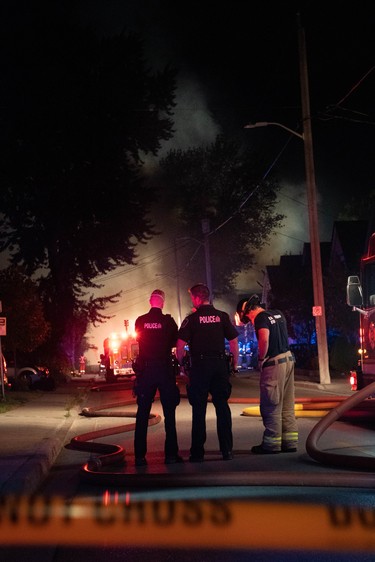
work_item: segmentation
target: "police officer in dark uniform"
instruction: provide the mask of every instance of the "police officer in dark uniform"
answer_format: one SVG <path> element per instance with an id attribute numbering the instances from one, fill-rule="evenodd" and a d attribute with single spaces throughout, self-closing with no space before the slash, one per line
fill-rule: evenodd
<path id="1" fill-rule="evenodd" d="M 149 416 L 156 392 L 159 390 L 160 399 L 163 410 L 165 431 L 166 435 L 164 449 L 166 465 L 183 461 L 178 454 L 178 445 L 176 429 L 175 410 L 180 401 L 180 396 L 172 360 L 172 349 L 176 344 L 178 327 L 174 319 L 168 314 L 163 314 L 162 310 L 164 305 L 165 295 L 163 291 L 157 289 L 153 291 L 150 297 L 150 303 L 151 307 L 148 313 L 137 318 L 135 324 L 136 337 L 139 344 L 139 355 L 135 364 L 136 378 L 135 390 L 137 398 L 137 407 L 134 446 L 136 467 L 147 465 L 146 455 L 147 449 L 147 432 Z"/>
<path id="2" fill-rule="evenodd" d="M 294 357 L 289 347 L 286 319 L 280 310 L 265 310 L 260 303 L 259 295 L 253 295 L 248 299 L 242 299 L 237 306 L 237 312 L 242 323 L 253 322 L 258 342 L 258 368 L 260 372 L 260 410 L 264 427 L 262 444 L 253 446 L 251 450 L 254 454 L 273 454 L 283 452 L 297 452 L 298 432 L 294 406 L 295 402 L 294 381 Z"/>
<path id="3" fill-rule="evenodd" d="M 194 310 L 183 322 L 179 330 L 176 350 L 178 361 L 182 366 L 186 345 L 188 345 L 191 362 L 189 371 L 188 398 L 192 408 L 192 426 L 190 456 L 190 462 L 200 462 L 204 461 L 206 434 L 206 414 L 208 394 L 211 394 L 217 417 L 217 431 L 220 449 L 224 460 L 229 460 L 233 458 L 232 450 L 233 445 L 231 412 L 228 403 L 231 392 L 229 360 L 225 352 L 225 339 L 229 340 L 230 350 L 233 355 L 235 366 L 238 362 L 238 332 L 231 322 L 227 313 L 217 309 L 209 302 L 210 292 L 207 286 L 203 284 L 197 284 L 189 290 Z"/>

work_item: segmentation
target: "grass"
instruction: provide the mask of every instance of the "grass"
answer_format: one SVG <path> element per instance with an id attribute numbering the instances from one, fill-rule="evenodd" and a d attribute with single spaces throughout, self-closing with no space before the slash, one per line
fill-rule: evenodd
<path id="1" fill-rule="evenodd" d="M 0 401 L 0 415 L 21 406 L 27 402 L 35 398 L 36 394 L 25 391 L 12 391 L 10 395 L 9 391 L 5 393 L 5 397 L 1 396 Z"/>
<path id="2" fill-rule="evenodd" d="M 80 390 L 77 395 L 72 396 L 67 403 L 65 408 L 66 412 L 65 417 L 70 417 L 71 413 L 71 409 L 82 404 L 85 400 L 89 391 L 89 389 L 80 389 Z"/>
<path id="3" fill-rule="evenodd" d="M 5 391 L 5 397 L 0 396 L 0 414 L 2 414 L 17 408 L 38 397 L 42 391 L 37 390 L 29 391 L 22 391 L 24 390 L 16 391 Z M 78 406 L 84 402 L 90 389 L 78 389 L 78 391 L 74 388 L 74 394 L 72 388 L 72 395 L 67 400 L 65 407 L 66 412 L 65 417 L 71 417 L 71 411 L 74 407 Z"/>

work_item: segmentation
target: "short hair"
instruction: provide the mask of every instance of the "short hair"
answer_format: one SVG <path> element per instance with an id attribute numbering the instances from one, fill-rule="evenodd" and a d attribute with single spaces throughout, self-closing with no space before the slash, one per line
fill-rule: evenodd
<path id="1" fill-rule="evenodd" d="M 157 289 L 151 293 L 150 300 L 153 297 L 158 297 L 165 301 L 165 295 L 164 291 Z"/>
<path id="2" fill-rule="evenodd" d="M 189 289 L 190 294 L 201 299 L 202 300 L 208 300 L 210 296 L 210 291 L 206 284 L 200 283 L 198 283 Z"/>

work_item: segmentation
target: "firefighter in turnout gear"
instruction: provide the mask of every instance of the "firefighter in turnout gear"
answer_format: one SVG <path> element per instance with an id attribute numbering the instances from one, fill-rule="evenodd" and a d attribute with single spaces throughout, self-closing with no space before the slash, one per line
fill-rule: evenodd
<path id="1" fill-rule="evenodd" d="M 287 329 L 285 316 L 278 310 L 266 310 L 261 306 L 259 298 L 256 294 L 247 299 L 241 300 L 237 306 L 237 311 L 240 321 L 245 324 L 250 320 L 254 326 L 258 343 L 258 366 L 260 373 L 260 410 L 264 427 L 263 439 L 261 444 L 252 447 L 251 451 L 255 454 L 274 454 L 282 452 L 297 452 L 298 430 L 295 414 L 294 375 L 294 357 L 289 348 Z"/>
<path id="2" fill-rule="evenodd" d="M 165 436 L 164 452 L 166 465 L 183 461 L 178 454 L 178 445 L 176 429 L 175 410 L 180 401 L 180 395 L 176 380 L 176 375 L 172 357 L 172 349 L 176 344 L 178 327 L 174 319 L 168 314 L 163 314 L 162 310 L 164 305 L 165 295 L 163 291 L 156 289 L 150 296 L 150 303 L 151 307 L 148 313 L 136 318 L 135 328 L 139 345 L 139 355 L 134 365 L 136 376 L 135 392 L 137 399 L 136 427 L 134 440 L 135 462 L 136 466 L 143 466 L 147 465 L 146 455 L 147 451 L 147 433 L 149 416 L 154 398 L 158 389 L 164 416 Z"/>
<path id="3" fill-rule="evenodd" d="M 229 342 L 236 366 L 238 362 L 238 333 L 227 313 L 217 309 L 209 302 L 210 293 L 208 287 L 203 284 L 197 284 L 190 289 L 191 300 L 195 311 L 187 316 L 179 330 L 176 350 L 178 361 L 182 366 L 186 348 L 188 344 L 191 363 L 189 371 L 189 382 L 187 388 L 188 399 L 192 407 L 192 430 L 191 435 L 190 462 L 200 462 L 204 461 L 206 434 L 206 414 L 208 395 L 210 394 L 216 411 L 218 439 L 221 453 L 224 460 L 229 460 L 233 458 L 233 444 L 231 412 L 228 403 L 231 392 L 230 371 L 229 361 L 225 351 L 225 338 Z"/>

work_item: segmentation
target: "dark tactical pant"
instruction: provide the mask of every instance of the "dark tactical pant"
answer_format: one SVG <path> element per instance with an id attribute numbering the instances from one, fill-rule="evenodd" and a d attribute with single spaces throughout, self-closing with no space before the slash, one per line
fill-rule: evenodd
<path id="1" fill-rule="evenodd" d="M 208 395 L 210 394 L 216 411 L 217 429 L 220 451 L 224 454 L 232 451 L 233 446 L 232 425 L 231 411 L 228 404 L 228 400 L 231 394 L 232 386 L 229 381 L 229 367 L 227 359 L 222 357 L 212 357 L 198 356 L 192 358 L 192 363 L 189 375 L 189 384 L 187 389 L 189 402 L 192 407 L 192 421 L 191 444 L 190 452 L 192 456 L 203 457 L 205 452 L 204 446 L 206 439 L 206 414 Z"/>
<path id="2" fill-rule="evenodd" d="M 166 435 L 164 449 L 165 456 L 174 456 L 178 454 L 178 445 L 176 427 L 175 412 L 176 408 L 180 401 L 180 395 L 172 368 L 169 364 L 151 364 L 143 366 L 141 371 L 137 376 L 135 388 L 138 408 L 136 415 L 136 422 L 134 442 L 134 447 L 135 457 L 140 458 L 145 457 L 147 452 L 147 436 L 148 422 L 151 409 L 156 393 L 159 389 L 160 401 L 163 409 L 165 433 Z"/>

